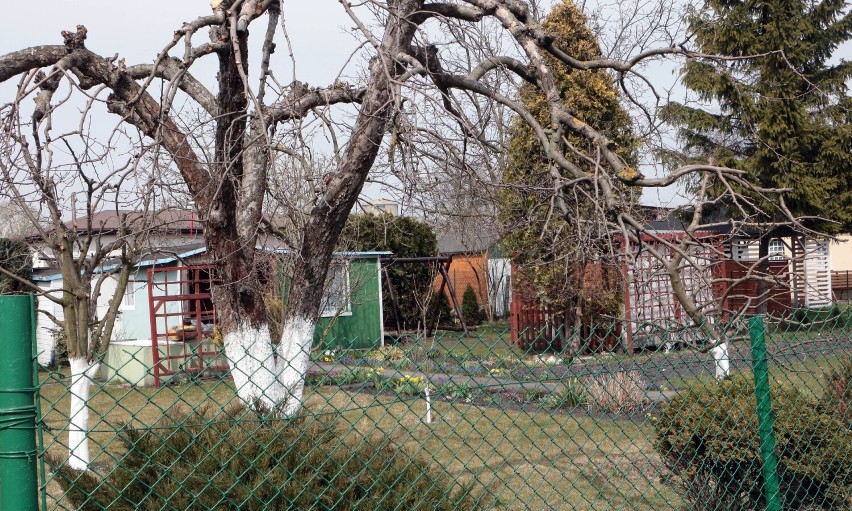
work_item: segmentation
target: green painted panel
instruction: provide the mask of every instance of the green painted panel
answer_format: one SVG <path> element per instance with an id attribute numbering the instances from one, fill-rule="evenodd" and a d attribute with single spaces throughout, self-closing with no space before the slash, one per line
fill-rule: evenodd
<path id="1" fill-rule="evenodd" d="M 322 343 L 322 348 L 329 349 L 340 347 L 346 349 L 357 348 L 371 348 L 380 346 L 382 336 L 381 313 L 381 305 L 379 297 L 379 278 L 378 261 L 374 258 L 352 259 L 349 268 L 350 311 L 333 317 L 321 317 L 318 323 L 314 338 L 315 345 Z"/>

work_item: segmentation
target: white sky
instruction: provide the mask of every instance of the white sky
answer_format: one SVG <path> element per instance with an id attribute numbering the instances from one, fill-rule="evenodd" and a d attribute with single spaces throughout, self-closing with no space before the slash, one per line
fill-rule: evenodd
<path id="1" fill-rule="evenodd" d="M 208 1 L 152 0 L 136 3 L 112 0 L 61 1 L 57 0 L 32 1 L 26 2 L 8 2 L 4 7 L 5 26 L 0 44 L 0 54 L 36 45 L 62 43 L 61 30 L 73 30 L 78 23 L 88 28 L 87 47 L 103 56 L 117 54 L 129 65 L 154 61 L 156 55 L 171 39 L 173 31 L 183 22 L 211 12 Z M 331 84 L 346 63 L 355 44 L 354 25 L 336 0 L 294 0 L 285 2 L 284 14 L 296 58 L 296 79 L 314 85 Z M 276 52 L 273 58 L 273 69 L 279 81 L 286 84 L 292 80 L 291 64 L 285 42 L 279 32 Z M 215 57 L 208 56 L 200 69 L 193 67 L 194 75 L 213 88 L 215 77 Z M 675 68 L 666 66 L 650 73 L 652 79 L 669 86 L 676 81 Z M 675 194 L 674 189 L 646 194 L 644 202 L 654 204 L 669 202 Z M 258 41 L 266 23 L 264 18 L 253 25 L 254 40 Z M 13 82 L 0 85 L 0 102 L 14 88 Z M 254 82 L 258 69 L 258 63 L 250 63 L 250 75 Z M 849 56 L 851 46 L 847 44 L 837 57 Z M 206 40 L 206 34 L 197 34 L 195 38 L 196 43 Z M 172 50 L 172 55 L 179 55 L 179 51 Z"/>

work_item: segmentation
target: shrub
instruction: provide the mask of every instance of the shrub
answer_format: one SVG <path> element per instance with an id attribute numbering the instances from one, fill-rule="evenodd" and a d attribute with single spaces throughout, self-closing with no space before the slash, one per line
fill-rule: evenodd
<path id="1" fill-rule="evenodd" d="M 56 463 L 57 480 L 77 510 L 150 510 L 169 509 L 192 510 L 278 510 L 301 509 L 323 510 L 472 509 L 475 502 L 466 489 L 451 481 L 447 475 L 430 469 L 427 464 L 414 459 L 387 440 L 376 443 L 364 442 L 362 438 L 348 448 L 340 448 L 342 433 L 315 419 L 277 420 L 265 414 L 240 410 L 231 410 L 235 419 L 229 421 L 215 420 L 203 411 L 172 413 L 147 429 L 123 428 L 119 436 L 126 450 L 113 470 L 102 479 L 92 471 L 82 473 Z"/>
<path id="2" fill-rule="evenodd" d="M 842 362 L 840 368 L 831 371 L 826 377 L 825 390 L 823 395 L 819 403 L 820 410 L 827 414 L 836 416 L 849 427 L 852 427 L 852 357 L 846 357 Z"/>
<path id="3" fill-rule="evenodd" d="M 454 325 L 454 317 L 452 307 L 446 293 L 435 293 L 430 299 L 428 319 L 431 319 L 437 312 L 436 325 Z"/>
<path id="4" fill-rule="evenodd" d="M 396 367 L 401 368 L 407 365 L 409 361 L 405 352 L 402 348 L 395 346 L 385 346 L 370 351 L 365 357 L 366 360 L 373 362 L 384 363 L 388 363 Z"/>
<path id="5" fill-rule="evenodd" d="M 476 294 L 474 290 L 470 284 L 468 284 L 463 294 L 462 301 L 462 311 L 465 321 L 468 326 L 475 326 L 480 324 L 483 320 L 483 314 L 478 302 Z"/>
<path id="6" fill-rule="evenodd" d="M 753 382 L 744 375 L 708 387 L 696 386 L 675 397 L 663 411 L 656 423 L 656 448 L 673 475 L 673 480 L 694 509 L 752 510 L 764 508 L 762 467 Z M 852 503 L 852 431 L 835 416 L 826 413 L 794 389 L 773 386 L 772 402 L 782 504 L 784 509 L 849 509 Z"/>
<path id="7" fill-rule="evenodd" d="M 639 373 L 635 371 L 625 372 L 621 371 L 613 374 L 609 374 L 589 380 L 586 385 L 587 404 L 592 409 L 603 412 L 614 413 L 631 413 L 641 408 L 645 403 L 645 394 Z"/>
<path id="8" fill-rule="evenodd" d="M 4 269 L 26 281 L 30 280 L 32 273 L 32 262 L 28 245 L 23 241 L 4 238 L 0 238 L 0 264 Z M 31 291 L 29 287 L 15 279 L 0 273 L 0 294 L 16 294 L 27 293 Z"/>
<path id="9" fill-rule="evenodd" d="M 826 330 L 838 328 L 844 329 L 852 327 L 852 307 L 840 304 L 836 304 L 826 307 L 806 308 L 795 309 L 790 317 L 793 324 L 792 328 L 795 330 L 805 328 L 809 331 L 820 330 Z"/>

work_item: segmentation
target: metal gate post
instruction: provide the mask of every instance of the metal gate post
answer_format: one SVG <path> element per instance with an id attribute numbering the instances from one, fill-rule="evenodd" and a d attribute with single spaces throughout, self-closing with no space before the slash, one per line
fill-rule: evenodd
<path id="1" fill-rule="evenodd" d="M 765 341 L 765 330 L 762 316 L 758 315 L 750 319 L 749 330 L 750 336 L 757 411 L 758 426 L 764 483 L 763 487 L 767 505 L 767 511 L 781 511 L 777 460 L 775 452 L 774 430 L 774 418 L 772 413 Z"/>
<path id="2" fill-rule="evenodd" d="M 0 331 L 0 510 L 38 511 L 37 453 L 35 440 L 36 414 L 33 372 L 32 326 L 34 301 L 33 295 L 0 295 L 0 315 L 3 319 L 3 327 Z"/>

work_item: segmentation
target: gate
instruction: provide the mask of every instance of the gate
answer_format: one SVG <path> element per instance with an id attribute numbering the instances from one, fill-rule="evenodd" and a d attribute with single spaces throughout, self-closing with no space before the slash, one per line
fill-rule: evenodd
<path id="1" fill-rule="evenodd" d="M 156 387 L 179 374 L 196 375 L 221 373 L 229 369 L 226 358 L 221 350 L 222 343 L 217 324 L 216 312 L 212 301 L 211 288 L 216 282 L 214 264 L 149 268 L 148 281 L 154 382 Z"/>

